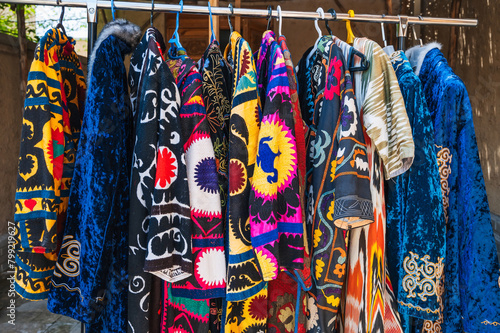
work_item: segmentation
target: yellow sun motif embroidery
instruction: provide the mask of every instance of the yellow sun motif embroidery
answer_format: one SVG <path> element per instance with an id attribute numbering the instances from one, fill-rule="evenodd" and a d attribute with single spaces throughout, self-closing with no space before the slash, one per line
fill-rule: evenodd
<path id="1" fill-rule="evenodd" d="M 282 124 L 276 119 L 265 119 L 261 124 L 261 128 L 259 134 L 259 144 L 258 148 L 257 159 L 253 176 L 253 186 L 259 196 L 268 197 L 274 197 L 280 189 L 289 185 L 293 177 L 297 167 L 296 148 L 295 140 L 290 134 L 290 130 L 286 125 Z"/>
<path id="2" fill-rule="evenodd" d="M 256 253 L 257 259 L 261 269 L 264 281 L 270 281 L 273 277 L 277 276 L 277 266 L 267 254 L 264 254 L 263 251 L 257 251 Z"/>

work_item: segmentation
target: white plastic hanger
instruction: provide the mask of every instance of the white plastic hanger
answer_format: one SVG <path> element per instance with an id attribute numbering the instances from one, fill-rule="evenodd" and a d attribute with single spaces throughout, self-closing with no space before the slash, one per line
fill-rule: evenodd
<path id="1" fill-rule="evenodd" d="M 314 46 L 311 51 L 306 58 L 306 66 L 308 67 L 312 56 L 314 55 L 316 51 L 320 40 L 322 36 L 322 32 L 318 24 L 318 19 L 316 19 L 314 25 L 315 23 L 315 28 L 318 33 L 319 36 L 314 45 Z M 316 11 L 319 15 L 322 20 L 324 20 L 324 10 L 320 6 Z"/>

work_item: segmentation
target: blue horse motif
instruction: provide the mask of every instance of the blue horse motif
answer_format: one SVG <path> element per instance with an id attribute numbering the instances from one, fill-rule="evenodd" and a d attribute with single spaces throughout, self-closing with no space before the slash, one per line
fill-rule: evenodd
<path id="1" fill-rule="evenodd" d="M 260 139 L 259 143 L 257 159 L 257 164 L 265 173 L 269 173 L 273 174 L 269 176 L 267 178 L 268 183 L 273 183 L 277 182 L 278 178 L 278 170 L 274 166 L 276 158 L 280 156 L 281 152 L 278 150 L 278 152 L 274 153 L 269 145 L 269 141 L 271 141 L 273 137 L 268 136 Z"/>

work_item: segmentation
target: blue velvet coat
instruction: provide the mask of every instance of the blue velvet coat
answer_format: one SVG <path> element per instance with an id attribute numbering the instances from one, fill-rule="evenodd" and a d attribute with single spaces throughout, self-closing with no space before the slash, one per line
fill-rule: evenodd
<path id="1" fill-rule="evenodd" d="M 480 333 L 500 332 L 500 307 L 499 264 L 492 229 L 488 202 L 481 168 L 473 123 L 471 104 L 464 84 L 458 76 L 454 74 L 443 55 L 438 49 L 434 48 L 427 53 L 423 61 L 419 75 L 431 114 L 434 126 L 436 151 L 441 179 L 445 217 L 447 225 L 445 279 L 443 299 L 444 311 L 441 325 L 442 331 L 447 333 L 456 332 Z"/>
<path id="2" fill-rule="evenodd" d="M 86 324 L 86 332 L 125 332 L 127 320 L 127 266 L 129 201 L 132 147 L 132 115 L 125 68 L 123 63 L 124 57 L 139 41 L 140 29 L 124 20 L 115 20 L 104 27 L 96 43 L 89 68 L 89 83 L 80 140 L 80 146 L 76 158 L 73 182 L 70 193 L 68 212 L 63 241 L 52 281 L 53 287 L 49 294 L 48 308 L 52 312 L 72 317 Z"/>
<path id="3" fill-rule="evenodd" d="M 408 316 L 437 321 L 440 312 L 437 292 L 440 284 L 445 260 L 445 242 L 446 228 L 443 210 L 440 180 L 437 161 L 434 149 L 434 128 L 420 80 L 414 73 L 406 56 L 401 50 L 392 54 L 391 59 L 405 103 L 405 107 L 411 125 L 415 146 L 415 157 L 411 168 L 403 174 L 386 181 L 386 210 L 387 214 L 386 235 L 387 263 L 394 290 L 398 303 L 398 310 L 403 319 L 403 324 L 409 323 Z"/>

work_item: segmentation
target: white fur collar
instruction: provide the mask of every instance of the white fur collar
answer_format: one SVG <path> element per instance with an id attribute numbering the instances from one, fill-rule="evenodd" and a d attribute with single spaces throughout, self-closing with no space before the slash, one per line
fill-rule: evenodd
<path id="1" fill-rule="evenodd" d="M 140 41 L 141 37 L 141 32 L 140 28 L 136 25 L 124 19 L 117 19 L 106 24 L 101 31 L 95 43 L 89 60 L 88 61 L 88 86 L 90 86 L 90 79 L 97 50 L 102 42 L 109 36 L 113 35 L 127 43 L 131 48 L 132 50 L 137 46 Z"/>
<path id="2" fill-rule="evenodd" d="M 442 46 L 440 43 L 435 42 L 431 42 L 423 46 L 418 45 L 408 49 L 405 53 L 410 62 L 411 65 L 416 75 L 418 76 L 420 72 L 423 62 L 428 52 L 435 48 L 441 50 Z"/>

